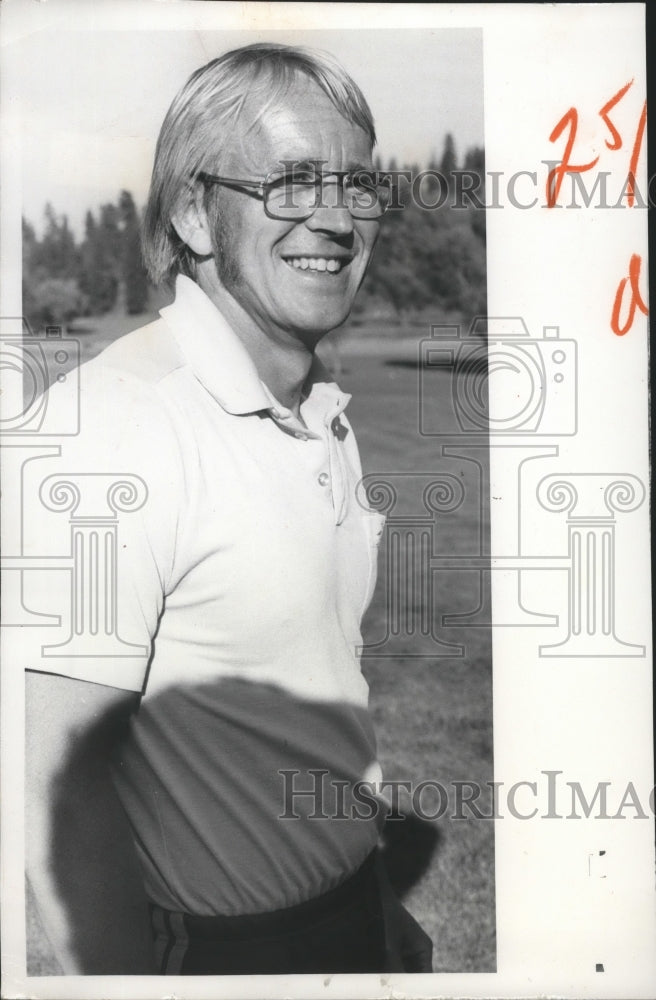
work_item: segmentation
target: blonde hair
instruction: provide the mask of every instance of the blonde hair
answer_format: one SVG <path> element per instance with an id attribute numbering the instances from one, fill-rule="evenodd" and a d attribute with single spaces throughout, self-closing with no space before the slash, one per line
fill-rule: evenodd
<path id="1" fill-rule="evenodd" d="M 145 212 L 142 239 L 144 261 L 152 281 L 156 284 L 166 281 L 171 282 L 178 273 L 195 277 L 195 256 L 178 236 L 172 223 L 172 218 L 183 197 L 190 195 L 196 176 L 203 170 L 218 170 L 221 156 L 221 141 L 230 134 L 243 110 L 247 97 L 262 96 L 257 116 L 283 96 L 300 75 L 306 76 L 322 89 L 345 118 L 363 129 L 374 146 L 376 139 L 373 118 L 369 107 L 360 89 L 335 59 L 328 54 L 300 47 L 269 43 L 258 43 L 230 51 L 195 71 L 173 101 L 164 120 L 157 143 L 149 196 Z M 258 116 L 248 122 L 248 128 L 254 124 Z"/>

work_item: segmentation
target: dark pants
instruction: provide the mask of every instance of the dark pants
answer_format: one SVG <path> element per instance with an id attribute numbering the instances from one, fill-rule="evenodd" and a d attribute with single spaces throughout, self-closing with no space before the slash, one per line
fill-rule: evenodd
<path id="1" fill-rule="evenodd" d="M 223 917 L 198 917 L 167 911 L 155 906 L 151 907 L 160 974 L 201 975 L 232 975 L 324 973 L 360 973 L 385 971 L 385 941 L 384 922 L 374 858 L 372 854 L 362 867 L 344 883 L 320 897 L 287 909 L 251 916 Z"/>

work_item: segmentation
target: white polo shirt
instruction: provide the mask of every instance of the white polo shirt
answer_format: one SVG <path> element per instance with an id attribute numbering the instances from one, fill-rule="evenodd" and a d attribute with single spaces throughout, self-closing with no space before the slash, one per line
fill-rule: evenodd
<path id="1" fill-rule="evenodd" d="M 62 457 L 41 460 L 41 474 L 138 474 L 149 492 L 141 509 L 122 515 L 118 527 L 118 634 L 138 655 L 43 658 L 35 668 L 144 693 L 115 760 L 116 787 L 130 819 L 150 899 L 164 907 L 200 915 L 266 912 L 304 901 L 332 888 L 358 867 L 378 840 L 377 820 L 354 818 L 349 807 L 352 782 L 380 777 L 375 758 L 375 740 L 367 710 L 368 690 L 359 667 L 360 621 L 373 592 L 382 516 L 364 509 L 355 497 L 361 471 L 355 437 L 343 413 L 349 399 L 314 361 L 298 420 L 271 395 L 238 337 L 195 282 L 179 277 L 174 304 L 162 310 L 160 320 L 122 338 L 81 369 L 81 432 L 62 443 Z M 66 519 L 54 513 L 43 517 L 38 545 L 62 552 Z M 71 406 L 67 386 L 52 388 L 48 406 Z M 315 794 L 285 799 L 285 791 L 314 790 Z M 296 811 L 298 819 L 279 817 Z"/>

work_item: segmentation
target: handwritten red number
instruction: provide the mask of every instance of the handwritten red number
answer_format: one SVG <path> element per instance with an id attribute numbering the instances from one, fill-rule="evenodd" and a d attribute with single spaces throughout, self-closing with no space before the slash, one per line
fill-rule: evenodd
<path id="1" fill-rule="evenodd" d="M 646 125 L 647 111 L 647 104 L 645 100 L 642 111 L 637 130 L 631 157 L 629 171 L 627 188 L 628 196 L 627 202 L 629 207 L 633 206 L 635 199 L 635 176 Z"/>
<path id="2" fill-rule="evenodd" d="M 609 119 L 608 114 L 627 92 L 633 84 L 633 80 L 631 80 L 612 97 L 603 107 L 599 112 L 602 119 L 608 128 L 612 136 L 612 142 L 606 141 L 607 148 L 611 150 L 619 150 L 622 146 L 622 139 L 620 134 L 614 125 Z"/>
<path id="3" fill-rule="evenodd" d="M 581 173 L 593 168 L 599 159 L 598 155 L 592 162 L 581 165 L 574 165 L 569 162 L 575 140 L 578 123 L 578 113 L 575 107 L 571 107 L 556 125 L 549 137 L 549 142 L 555 142 L 569 125 L 570 130 L 567 140 L 562 161 L 550 171 L 547 178 L 546 193 L 547 206 L 552 208 L 556 205 L 563 179 L 568 172 Z"/>
<path id="4" fill-rule="evenodd" d="M 552 207 L 556 205 L 564 177 L 568 173 L 582 173 L 593 168 L 599 160 L 599 156 L 586 164 L 574 165 L 569 162 L 572 152 L 578 127 L 578 113 L 576 107 L 571 107 L 556 125 L 549 136 L 549 142 L 556 142 L 567 127 L 570 129 L 562 161 L 550 171 L 547 178 L 546 193 L 547 207 Z M 622 99 L 634 83 L 631 79 L 598 111 L 612 138 L 605 140 L 607 148 L 612 151 L 619 150 L 623 143 L 621 135 L 609 116 L 611 111 Z M 635 173 L 646 120 L 646 102 L 638 129 L 634 145 L 629 175 L 628 194 L 629 207 L 633 204 L 635 189 Z"/>

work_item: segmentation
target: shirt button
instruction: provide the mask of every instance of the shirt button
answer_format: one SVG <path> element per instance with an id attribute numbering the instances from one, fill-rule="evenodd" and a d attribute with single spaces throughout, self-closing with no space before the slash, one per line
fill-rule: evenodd
<path id="1" fill-rule="evenodd" d="M 329 481 L 329 476 L 327 472 L 322 472 L 318 477 L 318 482 L 320 486 L 324 487 L 328 485 Z"/>

